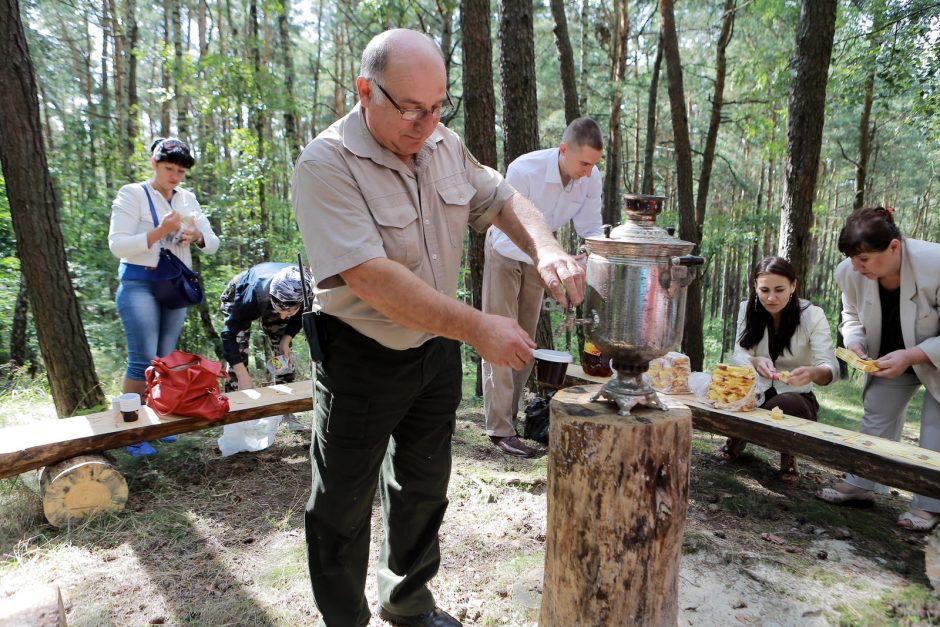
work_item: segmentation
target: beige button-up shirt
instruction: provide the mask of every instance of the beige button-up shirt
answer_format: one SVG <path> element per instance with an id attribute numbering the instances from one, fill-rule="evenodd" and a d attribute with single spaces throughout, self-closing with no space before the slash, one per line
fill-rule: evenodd
<path id="1" fill-rule="evenodd" d="M 433 335 L 397 325 L 357 297 L 336 275 L 370 260 L 383 257 L 398 262 L 440 293 L 455 297 L 467 223 L 479 231 L 485 230 L 515 191 L 495 170 L 475 163 L 456 134 L 440 124 L 417 154 L 414 171 L 373 138 L 357 103 L 353 110 L 314 139 L 298 158 L 293 179 L 293 207 L 317 285 L 316 293 L 321 311 L 339 318 L 361 333 L 396 351 L 420 346 Z"/>

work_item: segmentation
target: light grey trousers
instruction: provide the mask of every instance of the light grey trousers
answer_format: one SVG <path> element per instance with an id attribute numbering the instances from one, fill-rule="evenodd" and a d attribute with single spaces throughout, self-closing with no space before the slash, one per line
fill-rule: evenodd
<path id="1" fill-rule="evenodd" d="M 863 394 L 864 415 L 860 431 L 862 433 L 899 441 L 904 424 L 909 402 L 921 385 L 919 378 L 914 374 L 903 374 L 898 377 L 891 379 L 872 377 Z M 921 416 L 921 424 L 919 446 L 934 451 L 940 451 L 940 402 L 926 390 Z M 932 512 L 940 512 L 940 499 L 914 494 L 910 505 L 914 508 Z M 884 485 L 849 473 L 846 477 L 846 482 L 857 487 L 883 493 L 888 490 Z"/>
<path id="2" fill-rule="evenodd" d="M 544 291 L 539 275 L 534 265 L 508 258 L 493 250 L 490 237 L 487 237 L 484 250 L 485 260 L 482 290 L 482 306 L 485 313 L 513 318 L 533 338 L 537 327 Z M 520 370 L 494 366 L 483 359 L 482 367 L 484 406 L 487 436 L 509 437 L 516 434 L 515 427 L 516 417 L 524 387 L 535 361 Z"/>

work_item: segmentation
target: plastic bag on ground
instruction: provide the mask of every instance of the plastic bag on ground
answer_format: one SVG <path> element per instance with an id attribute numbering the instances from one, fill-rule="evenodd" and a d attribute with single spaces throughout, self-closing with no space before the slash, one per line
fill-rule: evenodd
<path id="1" fill-rule="evenodd" d="M 550 418 L 549 402 L 554 394 L 554 391 L 548 393 L 545 397 L 537 396 L 526 406 L 525 411 L 524 438 L 547 444 L 549 440 Z"/>
<path id="2" fill-rule="evenodd" d="M 224 425 L 222 435 L 218 440 L 218 446 L 223 457 L 242 452 L 256 452 L 270 447 L 274 442 L 277 429 L 283 416 L 273 416 L 265 418 Z"/>

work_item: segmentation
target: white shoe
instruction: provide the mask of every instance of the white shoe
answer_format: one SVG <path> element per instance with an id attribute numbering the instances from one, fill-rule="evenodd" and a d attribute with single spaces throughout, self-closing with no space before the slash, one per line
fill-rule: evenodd
<path id="1" fill-rule="evenodd" d="M 301 432 L 308 431 L 309 427 L 299 421 L 297 417 L 294 414 L 291 413 L 284 415 L 284 422 L 288 430 L 292 432 Z"/>

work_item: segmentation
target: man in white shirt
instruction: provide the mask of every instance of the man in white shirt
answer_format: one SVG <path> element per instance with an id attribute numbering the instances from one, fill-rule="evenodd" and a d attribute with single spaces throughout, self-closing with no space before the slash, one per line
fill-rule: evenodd
<path id="1" fill-rule="evenodd" d="M 603 139 L 599 126 L 592 118 L 582 117 L 573 121 L 564 132 L 560 146 L 532 152 L 521 156 L 511 163 L 505 178 L 515 189 L 528 198 L 543 214 L 553 233 L 570 220 L 581 237 L 602 235 L 601 214 L 602 179 L 596 166 L 602 157 Z M 544 287 L 530 257 L 523 252 L 498 228 L 490 227 L 486 238 L 482 302 L 483 312 L 513 318 L 530 336 L 534 337 L 543 298 Z M 521 394 L 534 362 L 519 370 L 492 365 L 484 359 L 482 367 L 486 433 L 494 444 L 506 454 L 523 457 L 531 457 L 536 450 L 522 442 L 516 433 L 515 425 Z"/>

